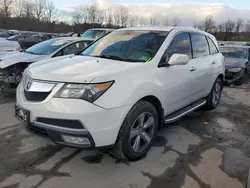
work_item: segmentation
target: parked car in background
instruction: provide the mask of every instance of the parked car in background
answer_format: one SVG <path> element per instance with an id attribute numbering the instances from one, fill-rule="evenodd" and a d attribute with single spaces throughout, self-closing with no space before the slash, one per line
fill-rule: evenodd
<path id="1" fill-rule="evenodd" d="M 21 39 L 26 38 L 26 35 L 22 34 L 15 34 L 17 35 L 13 35 L 7 38 L 7 40 L 12 41 L 17 41 Z"/>
<path id="2" fill-rule="evenodd" d="M 56 38 L 45 41 L 37 44 L 27 49 L 26 51 L 13 53 L 8 55 L 0 56 L 0 83 L 7 85 L 11 87 L 16 87 L 20 81 L 21 78 L 24 71 L 30 64 L 40 60 L 48 59 L 56 57 L 68 55 L 72 54 L 77 53 L 87 47 L 93 40 L 91 39 L 86 39 L 78 37 L 79 38 L 67 37 L 61 38 Z"/>
<path id="3" fill-rule="evenodd" d="M 15 109 L 16 117 L 22 121 L 25 126 L 36 133 L 40 133 L 49 137 L 56 143 L 74 147 L 89 149 L 104 147 L 110 147 L 113 155 L 130 160 L 136 160 L 142 158 L 149 150 L 162 123 L 170 123 L 204 105 L 208 109 L 216 108 L 220 99 L 225 71 L 224 58 L 218 49 L 218 45 L 215 37 L 205 32 L 190 28 L 168 27 L 139 27 L 121 29 L 114 31 L 98 40 L 88 47 L 79 55 L 32 64 L 26 70 L 23 78 L 17 89 L 17 103 Z"/>
<path id="4" fill-rule="evenodd" d="M 86 31 L 79 36 L 87 38 L 97 39 L 113 31 L 114 31 L 114 29 L 96 28 L 94 29 L 90 29 Z"/>
<path id="5" fill-rule="evenodd" d="M 226 65 L 225 76 L 225 82 L 228 84 L 234 84 L 241 85 L 244 81 L 247 74 L 250 73 L 250 46 L 235 46 L 229 45 L 231 46 L 221 46 L 220 49 L 225 58 Z"/>
<path id="6" fill-rule="evenodd" d="M 19 43 L 16 41 L 9 41 L 3 38 L 0 38 L 0 56 L 5 54 L 15 52 L 20 51 L 22 50 Z"/>

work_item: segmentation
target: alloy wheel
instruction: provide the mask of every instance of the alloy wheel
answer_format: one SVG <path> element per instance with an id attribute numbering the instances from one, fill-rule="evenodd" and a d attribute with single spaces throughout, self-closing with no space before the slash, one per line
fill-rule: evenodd
<path id="1" fill-rule="evenodd" d="M 130 145 L 133 151 L 133 152 L 138 153 L 143 151 L 151 142 L 154 134 L 155 128 L 155 120 L 152 114 L 147 112 L 143 112 L 137 117 L 133 124 L 131 128 L 130 135 Z"/>

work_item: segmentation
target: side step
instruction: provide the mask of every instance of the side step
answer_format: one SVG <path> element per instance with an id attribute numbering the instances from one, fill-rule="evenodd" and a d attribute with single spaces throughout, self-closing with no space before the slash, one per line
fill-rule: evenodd
<path id="1" fill-rule="evenodd" d="M 174 122 L 178 120 L 184 116 L 203 106 L 206 104 L 206 99 L 201 99 L 183 108 L 182 109 L 172 113 L 166 116 L 163 121 L 165 124 Z"/>

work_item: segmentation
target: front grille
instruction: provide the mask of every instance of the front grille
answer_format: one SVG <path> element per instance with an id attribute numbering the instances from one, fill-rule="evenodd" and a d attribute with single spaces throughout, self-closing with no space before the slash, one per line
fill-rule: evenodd
<path id="1" fill-rule="evenodd" d="M 32 92 L 24 90 L 24 93 L 27 101 L 38 102 L 44 101 L 50 93 L 51 92 Z"/>
<path id="2" fill-rule="evenodd" d="M 41 123 L 52 125 L 60 127 L 75 129 L 82 129 L 84 128 L 80 121 L 76 120 L 70 120 L 62 119 L 46 118 L 41 117 L 37 118 L 36 122 Z"/>

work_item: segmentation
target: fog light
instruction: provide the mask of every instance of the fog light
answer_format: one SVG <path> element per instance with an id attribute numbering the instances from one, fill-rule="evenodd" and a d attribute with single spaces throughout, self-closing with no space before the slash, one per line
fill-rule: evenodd
<path id="1" fill-rule="evenodd" d="M 88 138 L 84 137 L 78 137 L 66 135 L 61 135 L 62 139 L 66 142 L 68 143 L 77 144 L 90 145 L 90 142 Z"/>

